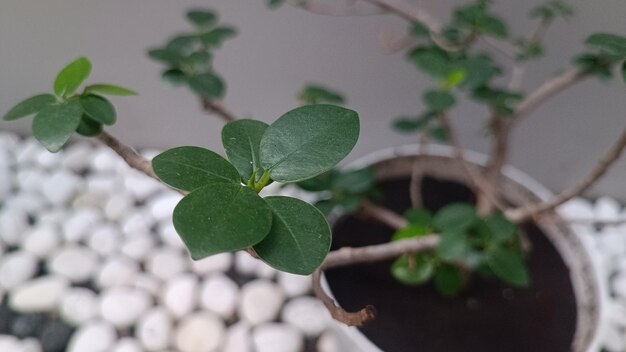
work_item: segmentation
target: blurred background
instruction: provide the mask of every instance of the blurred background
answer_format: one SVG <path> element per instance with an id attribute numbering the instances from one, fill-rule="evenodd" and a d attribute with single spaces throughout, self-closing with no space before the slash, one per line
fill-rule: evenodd
<path id="1" fill-rule="evenodd" d="M 399 38 L 406 32 L 406 23 L 390 15 L 343 17 L 321 16 L 288 6 L 272 11 L 266 8 L 265 1 L 207 0 L 181 1 L 159 0 L 144 1 L 112 0 L 3 0 L 0 6 L 0 110 L 5 111 L 23 98 L 49 89 L 58 70 L 76 57 L 87 56 L 95 63 L 91 82 L 109 82 L 122 84 L 138 91 L 141 96 L 114 100 L 119 112 L 119 122 L 110 132 L 134 146 L 163 148 L 181 145 L 200 145 L 221 151 L 220 132 L 222 122 L 203 113 L 195 96 L 183 88 L 175 89 L 160 82 L 161 65 L 147 59 L 146 49 L 161 45 L 176 32 L 189 29 L 184 17 L 185 10 L 194 7 L 206 7 L 219 11 L 223 23 L 238 27 L 239 35 L 225 44 L 218 52 L 215 61 L 216 70 L 227 82 L 226 105 L 239 116 L 256 118 L 270 122 L 297 105 L 295 94 L 307 83 L 322 83 L 343 92 L 348 97 L 348 106 L 360 112 L 363 123 L 360 142 L 348 161 L 381 148 L 415 142 L 417 136 L 397 134 L 389 126 L 396 116 L 420 112 L 420 91 L 432 84 L 428 78 L 419 74 L 406 60 L 404 52 L 393 54 L 386 53 L 380 37 Z M 626 106 L 623 86 L 589 80 L 551 100 L 522 125 L 514 136 L 514 151 L 510 162 L 554 191 L 559 191 L 581 177 L 623 129 Z M 568 22 L 558 20 L 546 37 L 547 56 L 531 63 L 524 88 L 532 88 L 561 69 L 570 67 L 571 58 L 583 50 L 583 41 L 589 33 L 596 31 L 623 32 L 626 3 L 622 0 L 574 1 L 577 15 Z M 481 151 L 488 150 L 483 128 L 484 108 L 465 103 L 455 109 L 453 117 L 466 148 Z M 509 21 L 514 36 L 526 35 L 534 26 L 526 14 L 538 1 L 510 1 L 495 1 L 495 10 Z M 622 162 L 590 193 L 595 196 L 605 193 L 626 200 L 626 189 L 623 185 L 626 162 Z M 0 120 L 0 129 L 28 135 L 30 119 L 9 123 Z M 425 1 L 426 7 L 444 16 L 457 1 Z"/>

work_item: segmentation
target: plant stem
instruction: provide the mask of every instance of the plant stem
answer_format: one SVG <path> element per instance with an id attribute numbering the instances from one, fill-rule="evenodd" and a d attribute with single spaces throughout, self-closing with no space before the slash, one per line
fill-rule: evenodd
<path id="1" fill-rule="evenodd" d="M 209 99 L 203 98 L 201 101 L 203 109 L 208 112 L 214 113 L 221 118 L 226 122 L 236 121 L 237 119 L 234 114 L 227 109 L 220 103 Z"/>
<path id="2" fill-rule="evenodd" d="M 105 131 L 102 131 L 96 138 L 115 152 L 131 167 L 143 173 L 148 176 L 158 180 L 158 178 L 152 169 L 151 162 L 138 153 L 131 147 L 122 143 L 117 139 Z"/>
<path id="3" fill-rule="evenodd" d="M 270 180 L 270 175 L 268 170 L 265 170 L 258 182 L 254 182 L 254 191 L 257 193 L 261 192 L 262 189 L 267 185 Z"/>

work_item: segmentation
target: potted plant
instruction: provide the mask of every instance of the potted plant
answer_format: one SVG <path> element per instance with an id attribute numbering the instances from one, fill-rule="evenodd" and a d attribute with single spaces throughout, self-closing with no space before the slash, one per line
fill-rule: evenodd
<path id="1" fill-rule="evenodd" d="M 556 0 L 531 10 L 539 25 L 528 38 L 509 42 L 506 24 L 490 10 L 489 1 L 478 0 L 454 9 L 451 24 L 444 26 L 424 9 L 409 11 L 385 0 L 362 0 L 370 5 L 368 9 L 393 13 L 410 22 L 409 61 L 435 81 L 437 87 L 423 93 L 423 114 L 394 121 L 395 127 L 404 132 L 420 132 L 421 146 L 390 151 L 367 158 L 346 171 L 333 169 L 353 148 L 359 136 L 359 114 L 342 106 L 342 95 L 320 86 L 308 86 L 299 96 L 304 105 L 287 112 L 270 125 L 256 120 L 239 119 L 219 101 L 225 95 L 225 85 L 210 63 L 217 47 L 236 33 L 232 27 L 220 25 L 213 11 L 193 10 L 186 14 L 194 30 L 173 37 L 162 47 L 150 50 L 148 56 L 165 64 L 163 80 L 190 88 L 199 98 L 204 109 L 226 121 L 221 137 L 227 159 L 210 150 L 192 146 L 173 148 L 148 161 L 102 128 L 116 122 L 115 108 L 105 96 L 134 95 L 130 89 L 108 84 L 90 84 L 79 90 L 91 72 L 91 61 L 80 57 L 58 73 L 52 94 L 41 94 L 23 101 L 3 115 L 6 121 L 33 115 L 33 135 L 51 152 L 59 151 L 74 133 L 97 139 L 121 156 L 130 166 L 180 191 L 184 196 L 173 213 L 174 225 L 194 260 L 222 252 L 244 250 L 278 270 L 312 276 L 314 291 L 335 319 L 346 325 L 360 327 L 375 343 L 365 342 L 363 336 L 350 332 L 364 349 L 413 350 L 417 344 L 427 350 L 586 350 L 594 347 L 600 318 L 602 289 L 582 244 L 555 213 L 555 208 L 591 187 L 619 157 L 626 145 L 626 131 L 581 182 L 554 197 L 519 172 L 505 167 L 511 130 L 537 107 L 559 92 L 589 77 L 608 78 L 615 67 L 626 73 L 626 37 L 597 32 L 586 39 L 589 51 L 575 58 L 574 67 L 550 78 L 529 93 L 518 92 L 527 61 L 541 55 L 543 35 L 554 20 L 572 15 L 570 7 Z M 462 93 L 487 107 L 492 150 L 489 156 L 476 156 L 462 149 L 448 117 Z M 316 207 L 295 197 L 265 195 L 264 188 L 275 182 L 321 193 Z M 487 51 L 474 46 L 481 41 L 511 61 L 512 73 L 506 85 L 497 79 L 506 71 Z M 327 269 L 329 285 L 342 307 L 337 306 L 322 285 L 322 273 Z M 333 219 L 334 243 L 331 251 L 331 230 L 323 212 Z M 430 144 L 432 139 L 449 143 L 448 149 Z M 297 4 L 313 10 L 315 6 L 304 1 Z M 372 305 L 361 306 L 366 302 L 377 302 L 378 312 Z M 268 1 L 275 8 L 283 1 Z"/>

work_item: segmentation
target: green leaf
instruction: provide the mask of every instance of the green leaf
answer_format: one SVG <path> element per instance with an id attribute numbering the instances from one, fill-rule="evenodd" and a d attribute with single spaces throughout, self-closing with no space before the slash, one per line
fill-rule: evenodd
<path id="1" fill-rule="evenodd" d="M 221 98 L 224 94 L 225 89 L 225 85 L 223 81 L 217 76 L 211 73 L 204 73 L 189 77 L 189 85 L 192 90 L 196 93 L 202 97 L 207 98 Z"/>
<path id="2" fill-rule="evenodd" d="M 391 236 L 391 241 L 396 241 L 404 239 L 412 238 L 416 237 L 425 236 L 431 234 L 431 230 L 427 227 L 419 225 L 414 225 L 412 224 L 404 228 L 398 230 Z"/>
<path id="3" fill-rule="evenodd" d="M 100 96 L 92 95 L 82 95 L 79 100 L 83 108 L 85 113 L 94 120 L 105 125 L 113 125 L 116 121 L 116 112 L 114 107 L 112 103 L 106 99 Z"/>
<path id="4" fill-rule="evenodd" d="M 88 137 L 94 137 L 98 135 L 102 132 L 103 128 L 102 124 L 92 119 L 85 115 L 83 115 L 80 123 L 76 130 L 77 133 L 83 136 Z"/>
<path id="5" fill-rule="evenodd" d="M 462 258 L 468 252 L 469 248 L 469 244 L 466 236 L 464 233 L 456 231 L 443 231 L 440 236 L 441 239 L 436 249 L 436 253 L 442 260 L 450 262 L 458 260 Z"/>
<path id="6" fill-rule="evenodd" d="M 79 126 L 83 112 L 81 105 L 76 101 L 72 101 L 61 105 L 54 105 L 48 106 L 39 111 L 33 120 L 32 128 L 34 137 L 47 149 L 51 152 L 58 152 Z"/>
<path id="7" fill-rule="evenodd" d="M 462 60 L 459 64 L 460 69 L 466 74 L 462 83 L 462 87 L 468 89 L 472 90 L 487 84 L 495 77 L 501 74 L 501 70 L 493 60 L 488 55 L 476 55 Z"/>
<path id="8" fill-rule="evenodd" d="M 300 188 L 306 191 L 311 192 L 318 192 L 330 190 L 332 187 L 335 174 L 339 171 L 331 170 L 321 174 L 312 178 L 297 182 L 296 185 Z"/>
<path id="9" fill-rule="evenodd" d="M 436 289 L 442 294 L 448 296 L 454 296 L 459 293 L 463 285 L 463 281 L 460 273 L 458 268 L 454 266 L 450 265 L 443 265 L 437 269 L 435 274 L 434 281 Z"/>
<path id="10" fill-rule="evenodd" d="M 513 223 L 507 219 L 500 213 L 494 213 L 485 219 L 486 224 L 490 230 L 495 241 L 500 242 L 504 242 L 513 239 L 517 231 L 517 226 Z"/>
<path id="11" fill-rule="evenodd" d="M 200 41 L 198 34 L 183 34 L 174 37 L 170 39 L 166 45 L 166 49 L 168 49 L 177 52 L 182 55 L 187 52 L 193 50 Z"/>
<path id="12" fill-rule="evenodd" d="M 424 94 L 423 99 L 429 109 L 435 112 L 442 112 L 452 107 L 455 103 L 455 99 L 453 95 L 448 92 L 442 91 L 428 91 Z"/>
<path id="13" fill-rule="evenodd" d="M 190 146 L 184 146 L 171 149 L 164 152 L 155 157 L 152 161 L 152 166 L 157 176 L 165 183 L 175 188 L 186 191 L 191 191 L 211 183 L 222 184 L 227 183 L 241 185 L 240 176 L 236 169 L 226 160 L 219 155 L 209 150 L 203 148 Z"/>
<path id="14" fill-rule="evenodd" d="M 331 200 L 320 200 L 315 203 L 314 206 L 319 210 L 326 216 L 328 216 L 332 211 L 335 208 L 336 204 Z"/>
<path id="15" fill-rule="evenodd" d="M 261 259 L 275 269 L 299 275 L 309 275 L 323 262 L 330 248 L 331 240 L 331 232 L 323 214 L 315 207 L 301 200 L 288 197 L 275 196 L 264 198 L 273 214 L 272 226 L 267 237 L 253 247 Z"/>
<path id="16" fill-rule="evenodd" d="M 607 33 L 595 33 L 588 37 L 585 42 L 587 45 L 595 47 L 609 54 L 618 56 L 622 57 L 626 57 L 626 37 L 618 35 Z"/>
<path id="17" fill-rule="evenodd" d="M 185 62 L 186 57 L 177 51 L 170 48 L 159 48 L 155 49 L 148 50 L 148 55 L 151 59 L 165 63 L 173 67 L 177 68 Z"/>
<path id="18" fill-rule="evenodd" d="M 336 106 L 319 104 L 306 106 L 289 111 L 272 124 L 266 131 L 262 139 L 260 152 L 261 164 L 264 169 L 269 171 L 272 179 L 281 182 L 298 182 L 316 176 L 332 168 L 350 152 L 358 140 L 359 132 L 359 120 L 357 112 Z"/>
<path id="19" fill-rule="evenodd" d="M 204 67 L 207 65 L 211 58 L 211 56 L 208 52 L 204 51 L 196 51 L 198 52 L 194 52 L 187 57 L 186 61 L 191 65 L 197 67 Z"/>
<path id="20" fill-rule="evenodd" d="M 205 45 L 213 47 L 219 47 L 226 40 L 235 36 L 237 32 L 233 27 L 219 27 L 212 30 L 206 33 L 201 34 L 199 37 L 200 39 Z"/>
<path id="21" fill-rule="evenodd" d="M 501 20 L 495 17 L 491 16 L 487 16 L 483 21 L 481 27 L 482 31 L 486 34 L 499 38 L 504 38 L 508 35 L 508 31 L 505 23 Z"/>
<path id="22" fill-rule="evenodd" d="M 221 138 L 227 157 L 232 164 L 238 171 L 244 181 L 249 181 L 254 171 L 260 177 L 264 170 L 260 167 L 259 150 L 262 137 L 268 127 L 266 123 L 254 120 L 238 120 L 229 123 L 222 128 Z"/>
<path id="23" fill-rule="evenodd" d="M 445 79 L 447 76 L 450 69 L 450 57 L 445 51 L 435 46 L 431 46 L 429 47 L 420 47 L 413 50 L 409 56 L 418 68 L 427 74 L 440 79 Z"/>
<path id="24" fill-rule="evenodd" d="M 5 114 L 2 119 L 7 121 L 14 120 L 34 114 L 38 113 L 40 111 L 44 108 L 56 103 L 56 99 L 53 95 L 47 94 L 41 94 L 29 98 L 19 103 Z"/>
<path id="25" fill-rule="evenodd" d="M 105 84 L 96 84 L 94 85 L 90 85 L 85 88 L 85 94 L 95 94 L 113 96 L 134 96 L 139 94 L 127 88 L 115 85 Z"/>
<path id="26" fill-rule="evenodd" d="M 432 214 L 427 209 L 421 208 L 412 208 L 407 210 L 404 214 L 405 219 L 411 224 L 427 228 L 431 226 L 432 218 Z"/>
<path id="27" fill-rule="evenodd" d="M 340 206 L 347 213 L 354 213 L 358 211 L 362 199 L 362 195 L 348 194 L 341 194 L 341 195 L 333 198 L 336 204 Z"/>
<path id="28" fill-rule="evenodd" d="M 359 169 L 339 172 L 333 179 L 333 188 L 339 189 L 343 191 L 354 194 L 366 192 L 374 186 L 375 182 L 375 176 L 373 170 L 368 168 Z"/>
<path id="29" fill-rule="evenodd" d="M 428 37 L 430 34 L 430 32 L 427 27 L 426 27 L 422 24 L 418 22 L 413 22 L 410 27 L 409 32 L 413 37 L 418 37 L 416 38 L 424 37 Z"/>
<path id="30" fill-rule="evenodd" d="M 285 3 L 285 0 L 267 0 L 267 6 L 271 9 L 275 9 L 279 7 Z"/>
<path id="31" fill-rule="evenodd" d="M 68 96 L 75 92 L 82 83 L 87 79 L 91 72 L 92 67 L 90 62 L 87 58 L 81 57 L 71 63 L 60 71 L 55 80 L 54 85 L 54 91 L 57 96 L 63 97 Z"/>
<path id="32" fill-rule="evenodd" d="M 162 80 L 174 86 L 179 86 L 184 85 L 188 83 L 188 78 L 183 71 L 173 68 L 175 69 L 169 69 L 163 72 L 161 76 Z"/>
<path id="33" fill-rule="evenodd" d="M 238 184 L 220 183 L 212 183 L 195 190 L 181 200 L 174 210 L 173 217 L 174 226 L 188 249 L 193 259 L 197 260 L 214 254 L 239 250 L 255 245 L 266 237 L 272 225 L 272 213 L 266 202 L 251 189 Z"/>
<path id="34" fill-rule="evenodd" d="M 626 61 L 625 61 L 623 62 L 622 62 L 620 70 L 621 71 L 621 75 L 623 79 L 624 83 L 626 83 Z"/>
<path id="35" fill-rule="evenodd" d="M 436 141 L 441 142 L 446 142 L 448 138 L 448 134 L 446 129 L 442 127 L 438 126 L 434 126 L 429 128 L 426 131 L 428 135 L 429 136 Z"/>
<path id="36" fill-rule="evenodd" d="M 450 71 L 447 76 L 443 82 L 441 82 L 441 88 L 445 90 L 449 90 L 455 88 L 461 84 L 465 79 L 466 74 L 464 70 L 459 69 L 455 69 L 451 71 Z"/>
<path id="37" fill-rule="evenodd" d="M 509 116 L 513 114 L 514 110 L 512 104 L 519 102 L 522 98 L 521 93 L 500 89 L 496 89 L 488 87 L 479 87 L 472 92 L 472 97 L 479 101 L 486 102 L 496 109 L 498 113 L 504 116 Z"/>
<path id="38" fill-rule="evenodd" d="M 434 217 L 433 223 L 436 228 L 441 231 L 464 231 L 470 228 L 474 224 L 477 219 L 476 210 L 473 205 L 462 203 L 454 203 L 441 208 Z"/>
<path id="39" fill-rule="evenodd" d="M 495 247 L 494 249 L 488 252 L 487 262 L 492 271 L 502 280 L 512 285 L 519 287 L 528 287 L 530 280 L 528 271 L 521 255 L 513 250 L 503 247 Z"/>
<path id="40" fill-rule="evenodd" d="M 391 267 L 391 273 L 394 278 L 405 285 L 412 286 L 416 286 L 425 283 L 433 276 L 435 267 L 431 258 L 422 255 L 414 256 L 413 255 L 411 260 L 408 255 L 403 255 L 394 261 Z"/>
<path id="41" fill-rule="evenodd" d="M 345 104 L 345 98 L 341 93 L 319 85 L 307 85 L 298 95 L 298 99 L 305 104 L 317 104 L 321 103 L 334 104 L 340 105 Z"/>
<path id="42" fill-rule="evenodd" d="M 216 23 L 218 18 L 216 13 L 212 11 L 203 10 L 199 9 L 195 9 L 187 12 L 186 16 L 189 21 L 194 25 L 201 28 L 211 27 Z"/>
<path id="43" fill-rule="evenodd" d="M 412 118 L 401 117 L 394 121 L 393 127 L 400 132 L 410 133 L 421 130 L 424 126 L 421 120 L 416 119 L 418 118 L 410 117 Z"/>

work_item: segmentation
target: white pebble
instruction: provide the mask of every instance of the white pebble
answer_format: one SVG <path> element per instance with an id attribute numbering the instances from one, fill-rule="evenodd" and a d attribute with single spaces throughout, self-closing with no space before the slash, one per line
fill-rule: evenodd
<path id="1" fill-rule="evenodd" d="M 16 350 L 19 346 L 19 342 L 17 338 L 15 336 L 9 335 L 0 335 L 0 351 L 7 351 L 12 352 Z"/>
<path id="2" fill-rule="evenodd" d="M 57 248 L 61 240 L 57 227 L 49 224 L 44 224 L 37 227 L 27 234 L 22 245 L 25 250 L 34 255 L 40 258 L 45 258 L 56 248 Z"/>
<path id="3" fill-rule="evenodd" d="M 563 217 L 567 219 L 569 218 L 578 219 L 593 219 L 594 213 L 592 206 L 587 200 L 580 198 L 575 198 L 560 206 L 558 209 L 561 214 L 563 214 Z"/>
<path id="4" fill-rule="evenodd" d="M 294 328 L 288 325 L 276 323 L 271 323 L 267 324 L 261 325 L 254 329 L 252 336 L 253 343 L 255 348 L 255 352 L 300 352 L 303 348 L 303 339 L 299 332 Z"/>
<path id="5" fill-rule="evenodd" d="M 201 312 L 186 317 L 180 322 L 175 338 L 176 347 L 182 352 L 204 352 L 217 351 L 221 344 L 224 338 L 225 329 L 224 324 L 217 316 L 207 312 Z"/>
<path id="6" fill-rule="evenodd" d="M 9 198 L 5 204 L 7 209 L 14 209 L 22 211 L 33 215 L 37 213 L 41 212 L 48 208 L 50 204 L 43 196 L 38 193 L 32 192 L 19 192 Z"/>
<path id="7" fill-rule="evenodd" d="M 179 318 L 189 314 L 196 306 L 198 298 L 198 281 L 196 275 L 188 274 L 176 277 L 168 281 L 164 289 L 162 299 L 164 304 L 173 315 L 174 317 Z"/>
<path id="8" fill-rule="evenodd" d="M 94 194 L 98 194 L 107 196 L 115 192 L 120 189 L 123 185 L 123 179 L 117 175 L 105 174 L 98 174 L 89 177 L 87 181 L 86 189 Z"/>
<path id="9" fill-rule="evenodd" d="M 221 272 L 225 272 L 229 270 L 232 264 L 232 253 L 220 253 L 198 260 L 192 262 L 192 271 L 199 275 L 204 275 L 212 273 Z"/>
<path id="10" fill-rule="evenodd" d="M 146 313 L 137 326 L 137 336 L 144 348 L 149 351 L 157 351 L 162 350 L 168 347 L 172 333 L 172 322 L 170 317 L 166 310 L 161 308 L 155 308 Z"/>
<path id="11" fill-rule="evenodd" d="M 60 206 L 69 202 L 71 199 L 81 187 L 82 181 L 79 177 L 64 170 L 55 172 L 44 180 L 43 182 L 41 191 L 45 198 L 49 200 L 53 205 Z"/>
<path id="12" fill-rule="evenodd" d="M 215 313 L 226 319 L 231 319 L 235 312 L 239 298 L 239 288 L 228 276 L 218 273 L 209 277 L 203 282 L 200 299 L 202 307 Z"/>
<path id="13" fill-rule="evenodd" d="M 48 263 L 48 267 L 52 273 L 64 276 L 73 282 L 80 282 L 85 281 L 93 276 L 99 264 L 99 259 L 96 253 L 85 247 L 71 245 L 62 249 L 51 257 Z"/>
<path id="14" fill-rule="evenodd" d="M 134 169 L 124 180 L 125 187 L 127 191 L 131 193 L 136 199 L 142 201 L 153 195 L 160 190 L 164 189 L 165 186 L 157 181 L 141 173 L 137 172 Z"/>
<path id="15" fill-rule="evenodd" d="M 186 270 L 189 264 L 189 260 L 182 254 L 180 250 L 171 248 L 163 248 L 151 253 L 151 254 L 146 263 L 147 271 L 157 277 L 163 280 L 168 280 L 173 277 Z"/>
<path id="16" fill-rule="evenodd" d="M 101 316 L 107 321 L 119 328 L 125 328 L 129 327 L 139 320 L 139 319 L 148 309 L 152 304 L 150 296 L 145 292 L 141 290 L 129 288 L 120 288 L 107 289 L 101 296 L 100 309 Z"/>
<path id="17" fill-rule="evenodd" d="M 108 149 L 104 148 L 97 148 L 95 152 L 91 157 L 91 168 L 97 172 L 105 173 L 108 172 L 113 172 L 117 171 L 123 162 L 121 158 L 114 152 Z"/>
<path id="18" fill-rule="evenodd" d="M 286 304 L 281 315 L 282 321 L 293 326 L 302 332 L 305 336 L 312 337 L 319 335 L 329 326 L 330 320 L 329 314 L 320 301 L 312 297 L 302 296 L 293 299 Z"/>
<path id="19" fill-rule="evenodd" d="M 147 292 L 154 296 L 158 295 L 161 289 L 161 281 L 153 275 L 146 273 L 141 272 L 136 275 L 133 283 L 133 287 Z"/>
<path id="20" fill-rule="evenodd" d="M 60 316 L 68 323 L 77 326 L 82 325 L 94 319 L 98 316 L 99 306 L 98 298 L 94 292 L 85 288 L 75 287 L 67 290 L 64 296 L 63 296 L 60 308 Z"/>
<path id="21" fill-rule="evenodd" d="M 16 163 L 22 165 L 35 164 L 38 154 L 46 150 L 34 139 L 32 138 L 24 141 L 16 150 L 16 154 L 15 159 Z"/>
<path id="22" fill-rule="evenodd" d="M 153 236 L 147 233 L 134 233 L 136 234 L 126 236 L 126 240 L 121 248 L 121 253 L 135 260 L 144 260 L 152 251 L 155 245 L 155 240 Z"/>
<path id="23" fill-rule="evenodd" d="M 75 172 L 78 172 L 88 168 L 89 163 L 90 164 L 93 153 L 93 148 L 89 144 L 85 143 L 76 143 L 66 148 L 62 154 L 61 166 L 69 169 Z"/>
<path id="24" fill-rule="evenodd" d="M 167 220 L 161 222 L 158 227 L 157 232 L 163 243 L 169 246 L 176 248 L 184 249 L 185 246 L 182 240 L 176 231 L 173 225 L 171 220 Z"/>
<path id="25" fill-rule="evenodd" d="M 240 252 L 235 253 L 235 267 L 237 271 L 243 274 L 248 275 L 255 276 L 263 278 L 271 279 L 278 271 L 270 267 L 266 264 L 260 260 L 254 258 L 249 254 L 243 251 L 238 251 Z"/>
<path id="26" fill-rule="evenodd" d="M 143 349 L 141 347 L 140 343 L 136 340 L 132 338 L 128 337 L 126 337 L 119 340 L 118 341 L 114 346 L 111 351 L 112 352 L 143 352 Z"/>
<path id="27" fill-rule="evenodd" d="M 153 216 L 157 221 L 170 220 L 172 217 L 173 210 L 180 200 L 182 196 L 179 194 L 172 191 L 170 192 L 165 192 L 158 196 L 152 199 L 148 204 L 149 209 L 150 209 Z"/>
<path id="28" fill-rule="evenodd" d="M 608 197 L 600 197 L 595 203 L 594 211 L 595 213 L 595 218 L 601 221 L 608 221 L 617 219 L 619 216 L 621 206 L 616 200 Z"/>
<path id="29" fill-rule="evenodd" d="M 71 242 L 76 242 L 81 240 L 87 236 L 93 229 L 99 227 L 100 223 L 102 220 L 102 215 L 98 209 L 87 207 L 78 209 L 70 215 L 70 217 L 63 223 L 63 235 L 66 241 Z"/>
<path id="30" fill-rule="evenodd" d="M 62 159 L 61 154 L 63 153 L 52 153 L 46 150 L 39 153 L 36 157 L 36 161 L 38 166 L 48 169 L 56 168 L 60 163 Z"/>
<path id="31" fill-rule="evenodd" d="M 323 333 L 319 338 L 317 344 L 317 348 L 318 352 L 342 352 L 340 342 L 338 336 L 332 331 L 330 330 Z"/>
<path id="32" fill-rule="evenodd" d="M 252 352 L 251 329 L 246 323 L 242 322 L 237 322 L 228 328 L 222 352 Z"/>
<path id="33" fill-rule="evenodd" d="M 0 258 L 0 287 L 9 290 L 25 282 L 34 276 L 37 270 L 37 259 L 31 254 L 24 251 L 16 251 L 14 252 L 8 253 Z"/>
<path id="34" fill-rule="evenodd" d="M 125 193 L 116 193 L 111 195 L 105 203 L 104 210 L 106 217 L 110 220 L 119 220 L 128 214 L 134 211 L 134 200 L 130 196 Z"/>
<path id="35" fill-rule="evenodd" d="M 115 252 L 120 248 L 122 241 L 122 236 L 118 228 L 112 224 L 108 224 L 99 227 L 94 230 L 89 237 L 88 244 L 91 249 L 96 252 L 104 256 L 110 255 Z"/>
<path id="36" fill-rule="evenodd" d="M 117 334 L 114 328 L 111 324 L 104 322 L 93 322 L 79 328 L 75 334 L 71 338 L 68 349 L 68 352 L 109 352 L 111 349 L 117 338 Z"/>
<path id="37" fill-rule="evenodd" d="M 279 312 L 284 300 L 284 295 L 278 286 L 271 282 L 266 280 L 257 280 L 248 283 L 242 287 L 240 299 L 239 316 L 251 324 L 256 325 L 274 320 Z"/>
<path id="38" fill-rule="evenodd" d="M 18 188 L 20 192 L 26 191 L 29 192 L 40 192 L 43 182 L 48 176 L 46 173 L 39 169 L 31 168 L 23 168 L 18 170 L 16 178 Z"/>
<path id="39" fill-rule="evenodd" d="M 277 281 L 282 289 L 288 297 L 292 297 L 301 296 L 307 294 L 311 289 L 311 277 L 309 276 L 296 275 L 294 274 L 283 272 L 279 272 L 277 276 Z"/>
<path id="40" fill-rule="evenodd" d="M 119 255 L 111 257 L 104 263 L 100 269 L 96 279 L 96 284 L 101 288 L 108 288 L 116 286 L 132 285 L 139 271 L 139 267 L 138 263 L 123 255 Z"/>
<path id="41" fill-rule="evenodd" d="M 14 181 L 11 172 L 8 167 L 3 167 L 0 163 L 0 180 L 4 180 L 0 184 L 0 205 L 2 202 L 2 200 L 7 199 L 12 191 L 14 184 L 13 186 Z"/>
<path id="42" fill-rule="evenodd" d="M 35 338 L 27 338 L 25 339 L 24 339 L 19 342 L 16 350 L 9 352 L 43 352 L 43 349 L 39 341 Z"/>
<path id="43" fill-rule="evenodd" d="M 4 244 L 11 246 L 19 243 L 23 234 L 29 226 L 28 215 L 24 210 L 8 207 L 0 208 L 0 238 Z"/>
<path id="44" fill-rule="evenodd" d="M 14 289 L 9 298 L 9 306 L 16 311 L 25 313 L 32 312 L 43 312 L 56 310 L 69 284 L 65 278 L 58 276 L 45 276 L 25 283 Z"/>
<path id="45" fill-rule="evenodd" d="M 121 223 L 121 227 L 123 234 L 127 237 L 131 237 L 139 233 L 149 233 L 155 223 L 155 221 L 152 217 L 150 213 L 139 208 L 137 208 L 127 214 L 127 217 L 124 218 Z"/>

